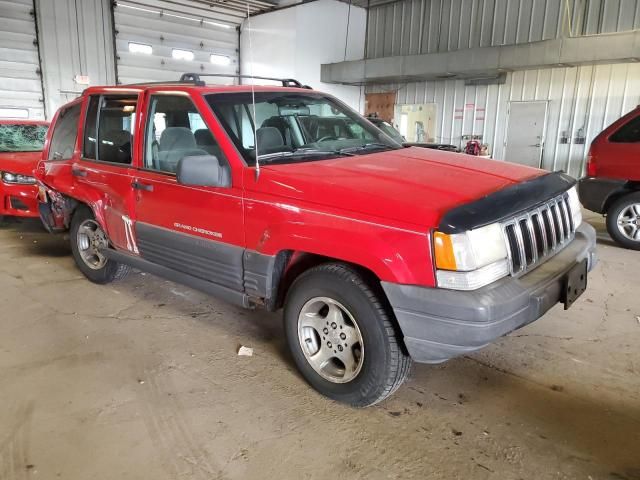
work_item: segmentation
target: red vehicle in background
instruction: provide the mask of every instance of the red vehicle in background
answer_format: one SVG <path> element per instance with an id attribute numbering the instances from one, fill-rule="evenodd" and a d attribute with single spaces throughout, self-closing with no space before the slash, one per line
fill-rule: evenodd
<path id="1" fill-rule="evenodd" d="M 359 407 L 375 404 L 394 392 L 407 377 L 412 360 L 435 364 L 482 348 L 497 338 L 535 320 L 560 301 L 567 309 L 586 288 L 588 273 L 595 265 L 595 229 L 583 222 L 574 179 L 567 175 L 431 149 L 402 146 L 333 96 L 305 88 L 295 80 L 281 80 L 282 87 L 235 85 L 206 86 L 196 74 L 185 74 L 181 82 L 92 88 L 57 112 L 37 173 L 42 221 L 50 231 L 68 231 L 76 265 L 90 281 L 102 284 L 123 278 L 132 266 L 199 289 L 244 307 L 284 311 L 284 335 L 298 369 L 311 385 L 326 396 Z"/>
<path id="2" fill-rule="evenodd" d="M 625 248 L 640 250 L 640 105 L 638 107 L 609 126 L 594 139 L 591 145 L 587 166 L 587 176 L 580 181 L 579 188 L 580 199 L 584 207 L 594 212 L 606 215 L 607 230 L 613 239 Z"/>
<path id="3" fill-rule="evenodd" d="M 38 217 L 37 187 L 33 173 L 40 159 L 48 127 L 48 122 L 32 120 L 12 119 L 0 119 L 0 221 L 4 216 L 27 217 Z"/>

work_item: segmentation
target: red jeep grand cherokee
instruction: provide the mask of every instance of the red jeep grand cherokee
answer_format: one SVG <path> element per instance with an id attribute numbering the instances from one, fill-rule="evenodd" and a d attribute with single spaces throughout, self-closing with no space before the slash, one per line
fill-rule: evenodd
<path id="1" fill-rule="evenodd" d="M 33 173 L 40 159 L 49 122 L 17 119 L 6 120 L 2 119 L 0 123 L 0 220 L 5 216 L 38 217 L 37 187 Z"/>
<path id="2" fill-rule="evenodd" d="M 609 126 L 594 139 L 590 148 L 587 166 L 587 176 L 580 181 L 579 188 L 580 199 L 584 206 L 589 210 L 606 215 L 607 230 L 613 239 L 626 248 L 640 250 L 640 105 L 638 107 Z"/>
<path id="3" fill-rule="evenodd" d="M 394 392 L 406 378 L 412 360 L 434 364 L 482 348 L 500 336 L 535 320 L 560 301 L 567 307 L 585 290 L 587 273 L 594 265 L 595 230 L 583 223 L 574 180 L 565 175 L 462 155 L 419 148 L 403 148 L 337 99 L 285 79 L 282 87 L 206 86 L 193 73 L 177 83 L 88 88 L 80 98 L 59 110 L 47 142 L 44 162 L 38 167 L 42 219 L 49 230 L 69 230 L 74 258 L 80 270 L 93 282 L 105 283 L 124 277 L 132 266 L 221 297 L 242 307 L 284 308 L 284 332 L 295 362 L 307 382 L 326 396 L 356 406 L 372 405 Z"/>

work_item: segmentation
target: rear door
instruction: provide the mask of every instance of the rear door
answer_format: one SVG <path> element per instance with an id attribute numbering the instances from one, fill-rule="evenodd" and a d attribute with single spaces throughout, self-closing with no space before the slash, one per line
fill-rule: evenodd
<path id="1" fill-rule="evenodd" d="M 243 272 L 244 232 L 242 210 L 242 192 L 238 172 L 234 173 L 215 136 L 189 95 L 179 92 L 154 92 L 146 98 L 145 139 L 138 170 L 134 178 L 136 219 L 135 230 L 139 250 L 142 257 L 152 262 L 237 291 L 243 291 Z M 228 187 L 201 187 L 181 185 L 177 182 L 176 173 L 178 163 L 184 156 L 213 155 L 230 170 L 232 185 Z"/>
<path id="2" fill-rule="evenodd" d="M 137 134 L 135 127 L 138 101 L 138 94 L 125 94 L 121 95 L 92 95 L 87 98 L 81 153 L 73 163 L 71 172 L 75 179 L 78 196 L 90 203 L 98 219 L 103 225 L 111 241 L 115 247 L 137 253 L 133 239 L 131 214 L 133 210 L 132 169 L 132 156 L 134 140 Z"/>

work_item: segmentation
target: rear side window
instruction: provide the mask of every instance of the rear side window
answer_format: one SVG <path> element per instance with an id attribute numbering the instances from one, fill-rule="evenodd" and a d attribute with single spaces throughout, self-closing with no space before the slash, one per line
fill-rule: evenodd
<path id="1" fill-rule="evenodd" d="M 137 96 L 92 96 L 89 101 L 85 126 L 83 146 L 83 158 L 127 165 L 132 163 L 132 149 L 137 103 Z"/>
<path id="2" fill-rule="evenodd" d="M 61 111 L 53 128 L 53 132 L 48 154 L 48 160 L 59 160 L 72 158 L 77 136 L 77 129 L 80 112 L 81 104 L 77 103 Z"/>
<path id="3" fill-rule="evenodd" d="M 610 137 L 610 142 L 619 143 L 636 143 L 640 142 L 640 116 L 637 116 L 624 125 L 618 130 Z"/>

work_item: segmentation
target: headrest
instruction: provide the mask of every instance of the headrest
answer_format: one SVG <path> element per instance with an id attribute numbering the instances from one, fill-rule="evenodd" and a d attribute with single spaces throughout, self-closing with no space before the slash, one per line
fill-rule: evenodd
<path id="1" fill-rule="evenodd" d="M 258 154 L 261 150 L 270 149 L 276 147 L 284 146 L 284 141 L 282 136 L 278 128 L 274 127 L 261 127 L 256 131 L 257 138 L 257 142 Z"/>
<path id="2" fill-rule="evenodd" d="M 162 132 L 159 143 L 159 150 L 161 151 L 181 149 L 192 149 L 197 148 L 197 146 L 194 135 L 191 130 L 185 127 L 168 127 Z"/>

